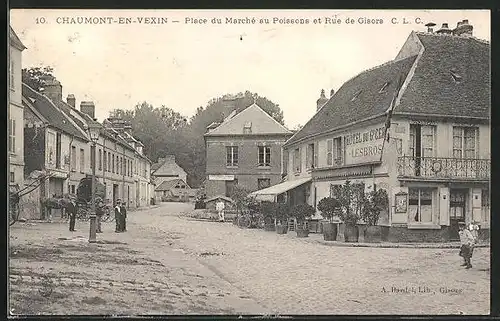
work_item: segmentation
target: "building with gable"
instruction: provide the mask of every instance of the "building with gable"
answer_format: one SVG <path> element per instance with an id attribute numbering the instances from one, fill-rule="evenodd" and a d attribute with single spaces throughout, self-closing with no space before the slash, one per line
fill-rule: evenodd
<path id="1" fill-rule="evenodd" d="M 8 128 L 8 144 L 9 166 L 9 184 L 17 184 L 18 188 L 24 188 L 24 113 L 22 101 L 22 53 L 26 48 L 20 40 L 10 25 L 9 28 L 9 92 L 9 106 L 8 113 L 9 117 Z"/>
<path id="2" fill-rule="evenodd" d="M 250 191 L 261 189 L 279 183 L 282 177 L 282 145 L 293 135 L 290 131 L 275 120 L 260 107 L 254 103 L 238 113 L 235 113 L 233 105 L 228 106 L 225 112 L 227 116 L 221 124 L 214 123 L 207 127 L 207 132 L 204 136 L 206 147 L 206 173 L 205 188 L 207 199 L 219 195 L 231 197 L 233 186 L 238 185 Z"/>
<path id="3" fill-rule="evenodd" d="M 284 146 L 284 153 L 289 155 L 287 183 L 300 187 L 287 193 L 286 187 L 263 191 L 261 196 L 282 193 L 293 203 L 307 202 L 315 207 L 322 198 L 332 196 L 332 188 L 347 181 L 365 183 L 365 191 L 382 188 L 388 191 L 390 204 L 388 213 L 383 213 L 378 224 L 384 227 L 385 238 L 390 241 L 429 241 L 458 240 L 458 222 L 480 222 L 483 236 L 488 234 L 490 217 L 489 187 L 490 181 L 490 43 L 472 37 L 472 26 L 465 20 L 459 22 L 453 31 L 445 23 L 439 31 L 412 32 L 394 60 L 361 73 L 348 81 L 328 100 L 318 100 L 317 113 Z"/>
<path id="4" fill-rule="evenodd" d="M 151 166 L 151 174 L 154 178 L 155 182 L 157 188 L 165 181 L 176 179 L 181 179 L 187 185 L 187 174 L 183 168 L 176 163 L 175 155 L 167 155 L 164 157 L 160 157 L 156 163 Z"/>

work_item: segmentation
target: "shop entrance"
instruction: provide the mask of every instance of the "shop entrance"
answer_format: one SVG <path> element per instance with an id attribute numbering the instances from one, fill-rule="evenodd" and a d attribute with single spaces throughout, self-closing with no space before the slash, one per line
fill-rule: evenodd
<path id="1" fill-rule="evenodd" d="M 466 208 L 466 202 L 468 193 L 468 189 L 450 189 L 450 240 L 456 241 L 459 240 L 459 233 L 458 235 L 459 227 L 459 222 L 465 222 Z"/>

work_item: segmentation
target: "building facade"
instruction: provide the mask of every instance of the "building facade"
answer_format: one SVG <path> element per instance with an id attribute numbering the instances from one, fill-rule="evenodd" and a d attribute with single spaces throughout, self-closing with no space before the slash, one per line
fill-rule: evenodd
<path id="1" fill-rule="evenodd" d="M 249 191 L 255 191 L 279 183 L 282 178 L 282 145 L 293 135 L 289 130 L 277 122 L 255 103 L 236 114 L 228 112 L 229 116 L 220 124 L 213 124 L 208 127 L 208 132 L 204 135 L 206 147 L 206 175 L 205 188 L 207 198 L 221 195 L 230 197 L 234 186 L 238 185 Z"/>
<path id="2" fill-rule="evenodd" d="M 161 185 L 165 181 L 179 178 L 180 179 L 187 183 L 187 174 L 183 168 L 176 163 L 175 155 L 167 155 L 164 157 L 160 157 L 156 163 L 151 166 L 152 170 L 151 174 L 154 178 L 157 187 Z"/>
<path id="3" fill-rule="evenodd" d="M 389 241 L 431 241 L 458 240 L 458 222 L 480 222 L 483 237 L 489 235 L 490 133 L 490 44 L 471 36 L 472 26 L 462 20 L 454 31 L 444 28 L 436 32 L 413 32 L 403 46 L 395 60 L 362 73 L 347 82 L 321 107 L 313 118 L 285 144 L 284 149 L 289 156 L 287 180 L 300 185 L 287 194 L 297 202 L 306 202 L 314 206 L 324 197 L 332 196 L 332 187 L 349 181 L 365 183 L 365 191 L 383 188 L 389 193 L 390 207 L 387 213 L 383 213 L 378 224 L 385 227 Z"/>
<path id="4" fill-rule="evenodd" d="M 22 100 L 22 51 L 27 48 L 22 43 L 12 28 L 10 26 L 9 45 L 9 108 L 8 113 L 9 117 L 8 126 L 8 144 L 9 166 L 9 184 L 17 184 L 18 188 L 23 188 L 24 184 L 24 114 Z"/>

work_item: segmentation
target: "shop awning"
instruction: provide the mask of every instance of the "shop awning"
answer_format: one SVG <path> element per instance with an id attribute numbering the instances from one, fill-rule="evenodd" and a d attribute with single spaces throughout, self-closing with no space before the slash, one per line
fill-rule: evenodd
<path id="1" fill-rule="evenodd" d="M 310 177 L 305 178 L 288 181 L 263 189 L 256 191 L 251 193 L 250 196 L 256 197 L 257 200 L 266 200 L 273 201 L 276 196 L 286 192 L 306 183 L 311 181 L 313 179 Z"/>

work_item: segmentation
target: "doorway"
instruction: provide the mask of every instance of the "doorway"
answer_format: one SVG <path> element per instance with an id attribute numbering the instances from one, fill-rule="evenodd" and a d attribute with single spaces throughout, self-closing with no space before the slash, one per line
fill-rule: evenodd
<path id="1" fill-rule="evenodd" d="M 467 201 L 466 203 L 468 191 L 467 189 L 450 189 L 450 240 L 455 241 L 460 239 L 458 234 L 459 230 L 459 222 L 465 222 L 466 209 Z"/>
<path id="2" fill-rule="evenodd" d="M 113 204 L 116 204 L 116 202 L 118 198 L 118 186 L 117 184 L 113 184 L 113 190 L 112 192 L 113 196 L 112 194 L 113 200 Z"/>

